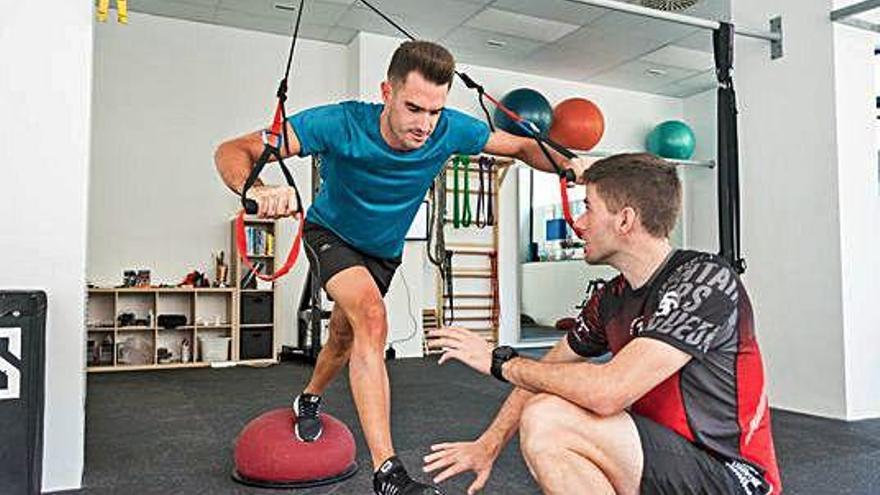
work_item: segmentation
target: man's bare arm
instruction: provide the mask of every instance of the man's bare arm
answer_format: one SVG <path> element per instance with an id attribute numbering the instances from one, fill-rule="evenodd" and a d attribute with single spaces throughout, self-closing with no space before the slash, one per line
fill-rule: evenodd
<path id="1" fill-rule="evenodd" d="M 556 395 L 600 415 L 613 415 L 623 410 L 688 363 L 692 356 L 666 343 L 650 338 L 637 338 L 628 344 L 610 361 L 603 364 L 583 363 L 549 363 L 517 358 L 505 363 L 502 369 L 505 378 L 515 385 L 535 393 L 541 392 Z"/>
<path id="2" fill-rule="evenodd" d="M 243 187 L 255 163 L 263 152 L 264 148 L 261 130 L 222 143 L 217 149 L 214 156 L 215 165 L 224 183 L 236 194 L 240 194 Z M 258 179 L 248 193 L 249 197 L 257 201 L 259 209 L 258 216 L 276 218 L 291 215 L 297 208 L 295 196 L 293 189 L 286 185 L 276 186 L 266 186 Z M 286 134 L 289 141 L 289 153 L 286 146 L 281 145 L 280 154 L 284 158 L 298 154 L 300 150 L 300 144 L 295 134 L 289 124 L 285 124 Z"/>
<path id="3" fill-rule="evenodd" d="M 486 153 L 518 159 L 536 169 L 547 172 L 556 173 L 555 169 L 537 143 L 533 138 L 525 138 L 508 133 L 504 131 L 499 130 L 492 133 L 484 148 Z M 566 158 L 549 146 L 544 145 L 557 164 L 563 169 L 572 168 L 576 177 L 580 182 L 583 171 L 589 166 L 588 159 L 580 157 L 570 160 Z"/>

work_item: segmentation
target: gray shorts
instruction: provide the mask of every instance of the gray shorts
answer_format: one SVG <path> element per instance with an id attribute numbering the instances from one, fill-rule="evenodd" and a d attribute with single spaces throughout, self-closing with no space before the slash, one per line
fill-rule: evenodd
<path id="1" fill-rule="evenodd" d="M 735 461 L 726 461 L 700 448 L 670 429 L 642 416 L 630 414 L 637 428 L 643 451 L 644 463 L 640 487 L 640 494 L 648 495 L 756 495 L 769 493 L 770 485 L 753 466 Z"/>

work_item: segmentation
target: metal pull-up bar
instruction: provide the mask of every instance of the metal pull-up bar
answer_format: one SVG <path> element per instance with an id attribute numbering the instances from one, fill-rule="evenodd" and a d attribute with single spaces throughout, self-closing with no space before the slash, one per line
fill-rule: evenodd
<path id="1" fill-rule="evenodd" d="M 856 15 L 862 14 L 880 7 L 880 0 L 866 0 L 855 4 L 832 11 L 830 17 L 832 21 L 839 22 L 854 27 L 870 31 L 880 32 L 880 25 L 866 20 L 855 18 Z"/>
<path id="2" fill-rule="evenodd" d="M 720 22 L 671 12 L 663 11 L 638 5 L 623 2 L 616 0 L 565 0 L 569 2 L 587 5 L 671 22 L 694 27 L 716 31 L 720 26 Z M 782 35 L 780 18 L 774 18 L 771 22 L 771 31 L 759 31 L 735 26 L 735 35 L 770 41 L 773 59 L 782 55 Z"/>

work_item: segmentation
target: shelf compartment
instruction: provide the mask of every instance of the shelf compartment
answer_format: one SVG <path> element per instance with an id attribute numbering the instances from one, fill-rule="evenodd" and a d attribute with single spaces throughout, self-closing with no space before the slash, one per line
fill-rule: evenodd
<path id="1" fill-rule="evenodd" d="M 116 365 L 150 365 L 155 364 L 155 335 L 153 332 L 135 331 L 128 331 L 121 329 L 116 333 Z"/>
<path id="2" fill-rule="evenodd" d="M 194 351 L 195 327 L 181 327 L 176 329 L 158 329 L 156 336 L 156 361 L 157 365 L 170 364 L 187 364 L 193 362 Z M 159 350 L 163 348 L 171 355 L 162 359 Z"/>
<path id="3" fill-rule="evenodd" d="M 195 325 L 200 328 L 207 327 L 219 327 L 232 324 L 233 319 L 233 312 L 234 304 L 232 294 L 222 293 L 200 293 L 195 294 Z"/>
<path id="4" fill-rule="evenodd" d="M 192 326 L 194 321 L 193 317 L 195 310 L 195 298 L 194 293 L 189 291 L 183 292 L 156 292 L 156 313 L 157 317 L 167 315 L 183 315 L 186 319 L 184 326 Z"/>

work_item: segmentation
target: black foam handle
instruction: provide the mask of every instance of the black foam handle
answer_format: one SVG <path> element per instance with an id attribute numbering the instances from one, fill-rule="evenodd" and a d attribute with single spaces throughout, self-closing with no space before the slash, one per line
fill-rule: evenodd
<path id="1" fill-rule="evenodd" d="M 540 138 L 543 142 L 547 144 L 566 158 L 570 160 L 576 158 L 577 156 L 576 154 L 564 146 L 554 141 L 548 137 L 541 136 Z"/>
<path id="2" fill-rule="evenodd" d="M 252 199 L 248 198 L 242 198 L 242 205 L 246 213 L 250 215 L 255 215 L 258 211 L 258 205 L 256 201 Z"/>
<path id="3" fill-rule="evenodd" d="M 467 88 L 472 89 L 481 89 L 483 88 L 469 77 L 466 73 L 462 72 L 456 72 L 456 73 L 464 83 Z"/>

